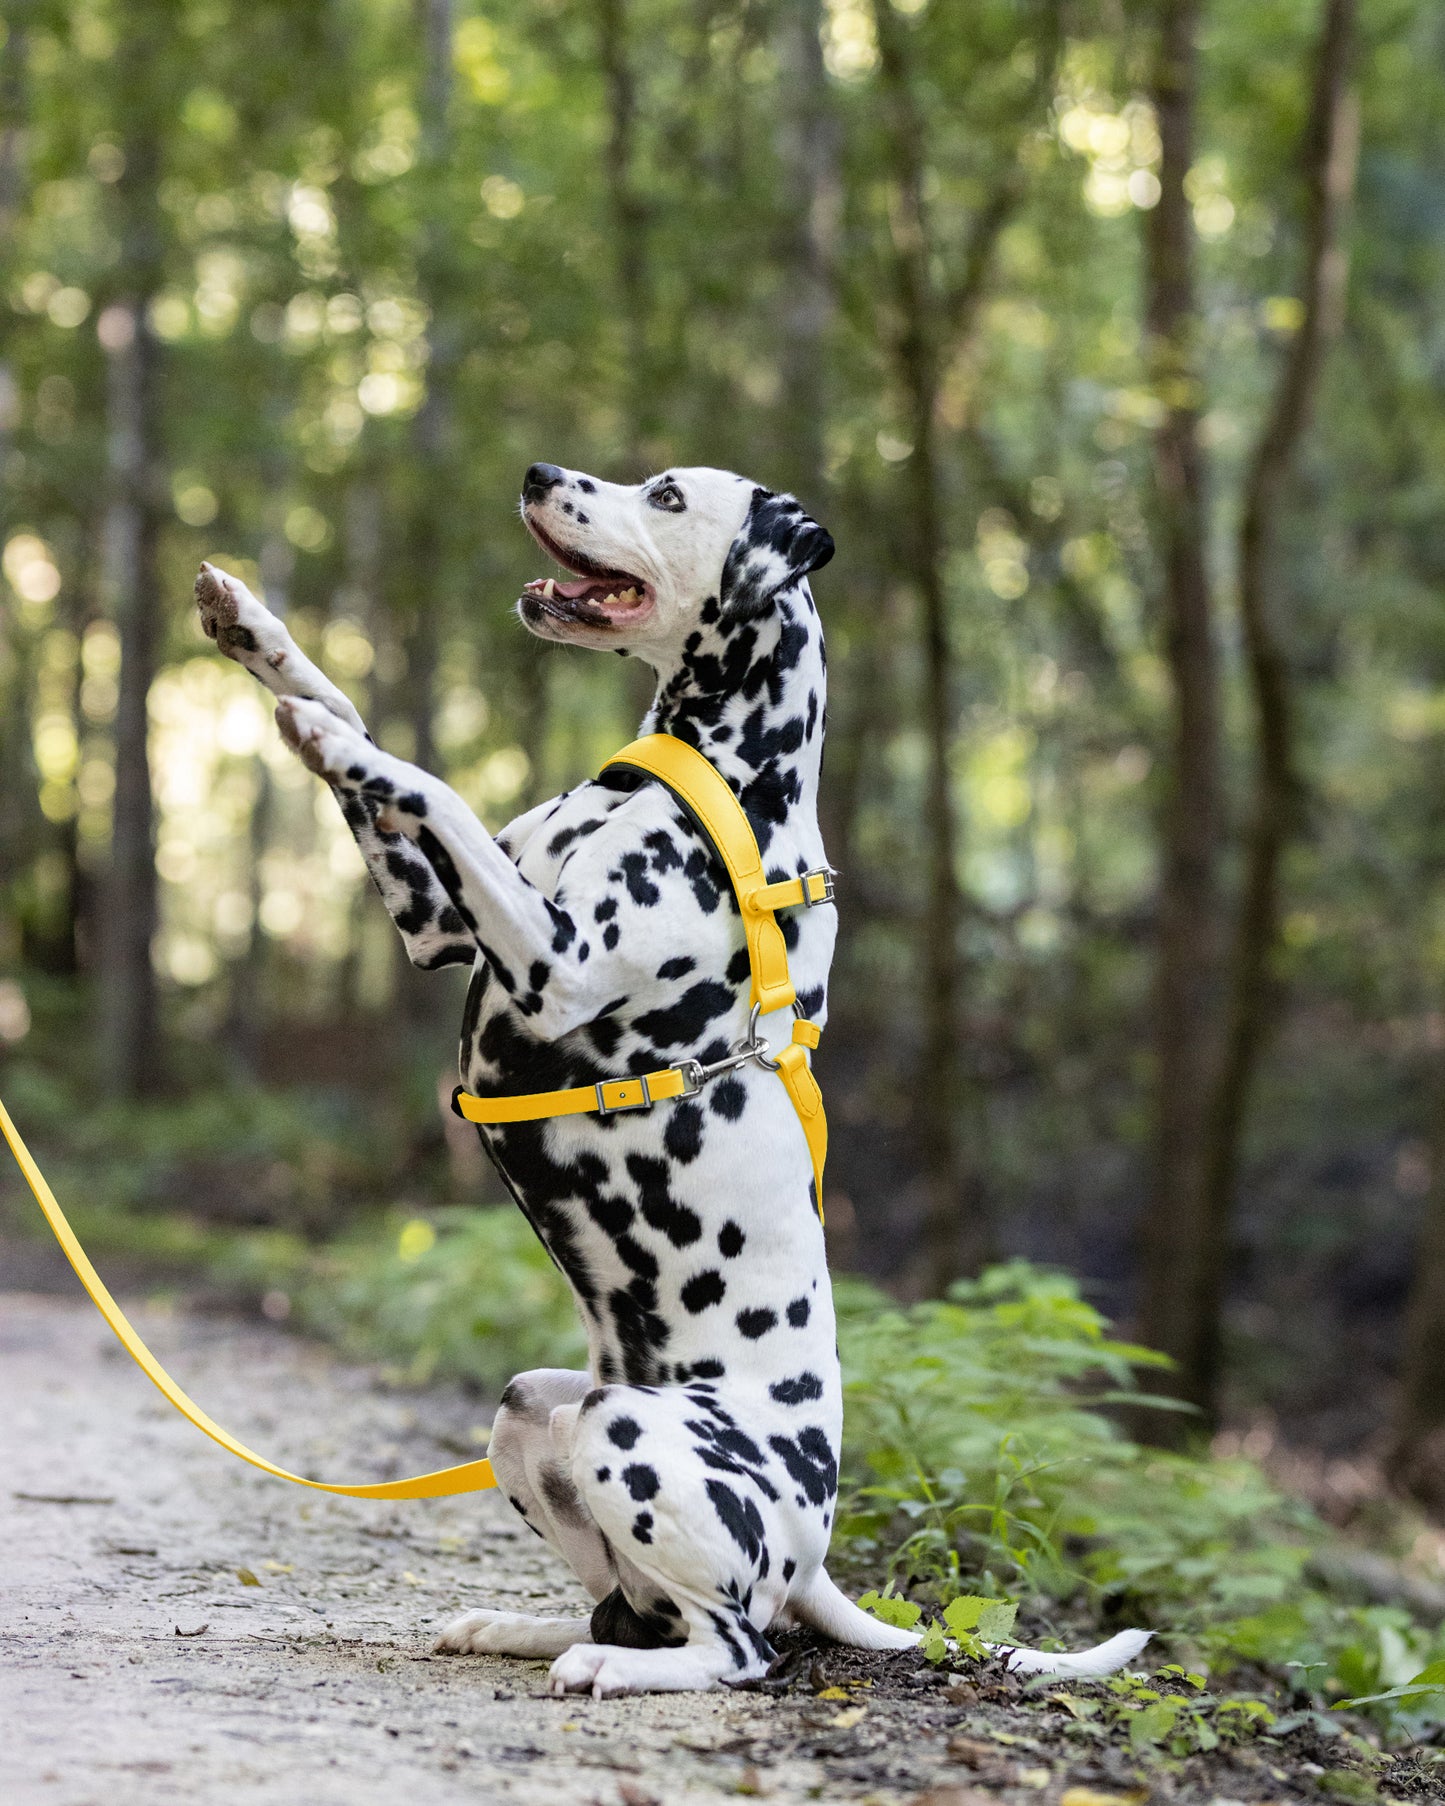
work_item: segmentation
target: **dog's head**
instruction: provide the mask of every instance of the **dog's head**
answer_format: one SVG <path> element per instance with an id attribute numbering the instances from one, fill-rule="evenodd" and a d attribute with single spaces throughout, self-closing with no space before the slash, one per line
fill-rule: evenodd
<path id="1" fill-rule="evenodd" d="M 674 469 L 637 486 L 618 485 L 552 465 L 535 463 L 526 474 L 520 503 L 523 520 L 540 545 L 575 578 L 534 580 L 526 585 L 518 606 L 523 623 L 541 638 L 626 651 L 660 664 L 675 656 L 699 621 L 734 622 L 763 615 L 777 596 L 833 556 L 833 540 L 791 496 L 775 494 L 735 474 L 704 467 Z"/>

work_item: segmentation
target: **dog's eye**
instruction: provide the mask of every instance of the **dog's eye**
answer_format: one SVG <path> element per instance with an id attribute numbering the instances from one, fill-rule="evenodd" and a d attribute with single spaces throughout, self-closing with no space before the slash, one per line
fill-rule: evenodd
<path id="1" fill-rule="evenodd" d="M 648 500 L 651 506 L 673 512 L 681 512 L 686 510 L 686 501 L 679 487 L 671 481 L 665 481 L 655 486 L 648 494 Z"/>

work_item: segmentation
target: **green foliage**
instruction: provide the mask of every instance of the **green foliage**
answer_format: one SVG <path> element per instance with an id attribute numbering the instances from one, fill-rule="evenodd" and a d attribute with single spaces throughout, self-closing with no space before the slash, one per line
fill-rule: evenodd
<path id="1" fill-rule="evenodd" d="M 1432 1638 L 1398 1609 L 1346 1606 L 1310 1581 L 1305 1568 L 1326 1530 L 1247 1462 L 1162 1454 L 1131 1442 L 1101 1407 L 1141 1403 L 1131 1375 L 1159 1357 L 1110 1339 L 1104 1322 L 1066 1277 L 1012 1262 L 954 1289 L 948 1301 L 899 1309 L 856 1280 L 838 1285 L 846 1402 L 843 1483 L 836 1538 L 858 1566 L 881 1564 L 916 1593 L 944 1603 L 943 1626 L 991 1641 L 1007 1635 L 981 1615 L 998 1600 L 976 1592 L 980 1579 L 997 1595 L 1009 1589 L 1047 1607 L 1078 1599 L 1130 1622 L 1156 1625 L 1165 1639 L 1223 1672 L 1242 1661 L 1292 1671 L 1316 1705 L 1347 1697 L 1398 1737 L 1445 1720 L 1445 1701 L 1432 1660 L 1445 1652 L 1445 1627 Z M 1197 1736 L 1178 1707 L 1161 1705 L 1130 1734 L 1167 1744 Z M 913 1628 L 924 1615 L 890 1589 L 867 1597 L 878 1615 Z"/>
<path id="2" fill-rule="evenodd" d="M 536 1366 L 584 1366 L 586 1346 L 571 1293 L 527 1224 L 511 1206 L 485 1210 L 437 1213 L 433 1218 L 394 1219 L 383 1234 L 333 1246 L 300 1295 L 303 1314 L 314 1326 L 332 1329 L 348 1346 L 399 1361 L 408 1379 L 421 1382 L 436 1374 L 467 1379 L 495 1392 L 515 1373 Z"/>

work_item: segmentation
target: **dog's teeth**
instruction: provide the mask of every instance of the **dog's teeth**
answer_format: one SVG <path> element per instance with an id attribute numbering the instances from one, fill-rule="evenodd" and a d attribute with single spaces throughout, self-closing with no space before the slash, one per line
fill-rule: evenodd
<path id="1" fill-rule="evenodd" d="M 616 598 L 618 602 L 631 606 L 636 605 L 639 599 L 638 592 L 635 587 L 629 587 Z"/>
<path id="2" fill-rule="evenodd" d="M 602 605 L 615 604 L 619 602 L 619 597 L 614 594 L 609 594 L 602 599 Z"/>
<path id="3" fill-rule="evenodd" d="M 542 595 L 550 600 L 554 595 L 556 586 L 555 580 L 548 578 L 544 583 L 542 587 Z"/>

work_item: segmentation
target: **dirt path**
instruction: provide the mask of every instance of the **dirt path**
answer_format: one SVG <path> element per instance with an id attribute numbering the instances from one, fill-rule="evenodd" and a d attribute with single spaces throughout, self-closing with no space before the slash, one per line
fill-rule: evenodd
<path id="1" fill-rule="evenodd" d="M 431 1630 L 455 1611 L 483 1603 L 553 1613 L 583 1607 L 571 1579 L 494 1494 L 400 1506 L 338 1499 L 279 1484 L 221 1453 L 165 1406 L 82 1300 L 0 1292 L 0 1773 L 5 1806 L 252 1806 L 443 1806 L 481 1798 L 559 1806 L 653 1806 L 758 1794 L 776 1803 L 859 1800 L 885 1806 L 1235 1806 L 1235 1802 L 1320 1800 L 1322 1766 L 1278 1745 L 1150 1773 L 1009 1678 L 975 1687 L 913 1659 L 797 1651 L 798 1689 L 784 1697 L 728 1692 L 600 1701 L 547 1695 L 544 1664 L 427 1655 Z M 218 1318 L 140 1310 L 135 1318 L 159 1356 L 227 1427 L 283 1463 L 344 1478 L 417 1471 L 475 1454 L 484 1409 L 456 1392 L 398 1395 L 371 1373 L 295 1336 Z M 1380 1791 L 1362 1775 L 1348 1797 L 1434 1799 L 1434 1778 Z"/>
<path id="2" fill-rule="evenodd" d="M 225 1456 L 175 1415 L 140 1376 L 87 1304 L 28 1294 L 1 1294 L 0 1718 L 7 1803 L 118 1806 L 171 1800 L 353 1806 L 495 1798 L 559 1806 L 712 1798 L 762 1786 L 772 1800 L 913 1798 L 923 1777 L 905 1738 L 894 1757 L 895 1784 L 882 1786 L 877 1759 L 849 1777 L 865 1749 L 854 1731 L 831 1726 L 839 1710 L 734 1693 L 606 1702 L 546 1696 L 542 1664 L 428 1657 L 428 1631 L 455 1610 L 484 1602 L 522 1610 L 575 1611 L 582 1603 L 568 1576 L 495 1495 L 403 1505 L 341 1500 L 281 1485 Z M 469 1433 L 486 1413 L 456 1394 L 399 1399 L 368 1374 L 297 1338 L 232 1322 L 140 1311 L 137 1324 L 162 1358 L 225 1425 L 280 1461 L 347 1478 L 375 1472 L 367 1453 L 410 1472 L 477 1452 Z M 775 1745 L 786 1721 L 789 1743 L 834 1739 L 837 1754 L 780 1749 L 760 1775 L 752 1744 Z"/>

